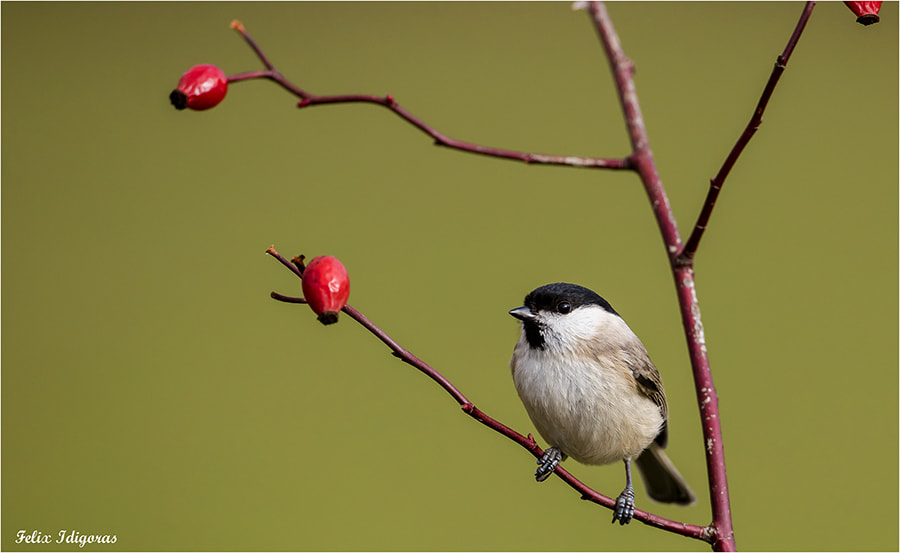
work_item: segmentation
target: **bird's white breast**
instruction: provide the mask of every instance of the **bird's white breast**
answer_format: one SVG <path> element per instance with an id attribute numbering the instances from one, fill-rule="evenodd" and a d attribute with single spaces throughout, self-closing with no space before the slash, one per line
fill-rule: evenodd
<path id="1" fill-rule="evenodd" d="M 585 464 L 605 464 L 635 457 L 649 445 L 658 433 L 663 422 L 658 406 L 639 391 L 627 363 L 635 351 L 627 351 L 629 343 L 640 342 L 620 317 L 599 309 L 581 309 L 559 318 L 545 334 L 545 349 L 532 348 L 523 335 L 516 346 L 511 363 L 513 378 L 519 395 L 532 421 L 543 438 L 569 456 Z"/>

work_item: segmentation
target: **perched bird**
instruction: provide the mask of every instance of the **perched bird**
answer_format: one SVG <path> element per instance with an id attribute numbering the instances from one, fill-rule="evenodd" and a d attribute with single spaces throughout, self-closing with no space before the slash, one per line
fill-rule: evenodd
<path id="1" fill-rule="evenodd" d="M 612 521 L 627 524 L 634 514 L 634 494 L 631 475 L 631 461 L 635 461 L 644 481 L 649 496 L 656 501 L 686 505 L 695 502 L 694 494 L 663 450 L 667 442 L 667 404 L 662 380 L 641 341 L 606 300 L 588 288 L 568 283 L 554 283 L 537 288 L 525 297 L 524 305 L 508 312 L 522 322 L 522 331 L 511 360 L 512 375 L 518 394 L 538 432 L 551 445 L 539 460 L 535 478 L 544 481 L 567 456 L 585 464 L 602 465 L 624 460 L 626 472 L 626 487 L 617 498 Z"/>

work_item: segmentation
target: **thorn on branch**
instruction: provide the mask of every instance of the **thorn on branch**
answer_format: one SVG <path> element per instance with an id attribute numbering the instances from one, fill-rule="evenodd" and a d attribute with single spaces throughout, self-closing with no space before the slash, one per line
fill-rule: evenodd
<path id="1" fill-rule="evenodd" d="M 395 103 L 395 101 L 392 95 L 389 94 L 385 96 L 385 102 L 388 107 L 394 107 Z"/>

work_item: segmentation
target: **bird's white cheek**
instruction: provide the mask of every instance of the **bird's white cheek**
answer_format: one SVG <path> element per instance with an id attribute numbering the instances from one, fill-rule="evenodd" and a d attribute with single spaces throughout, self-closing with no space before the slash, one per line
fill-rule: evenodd
<path id="1" fill-rule="evenodd" d="M 639 341 L 623 319 L 598 307 L 582 307 L 567 315 L 546 313 L 542 333 L 546 342 L 546 350 L 562 355 L 578 355 L 584 357 L 593 357 L 597 351 L 606 351 Z"/>

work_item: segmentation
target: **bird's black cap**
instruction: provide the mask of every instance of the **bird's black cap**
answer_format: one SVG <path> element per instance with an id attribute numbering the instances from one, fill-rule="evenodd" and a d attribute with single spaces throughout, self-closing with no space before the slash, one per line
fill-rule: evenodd
<path id="1" fill-rule="evenodd" d="M 586 287 L 573 284 L 560 282 L 542 286 L 532 291 L 525 297 L 524 305 L 534 312 L 542 310 L 557 311 L 560 303 L 568 303 L 572 310 L 588 305 L 596 305 L 613 314 L 619 315 L 604 298 Z"/>

